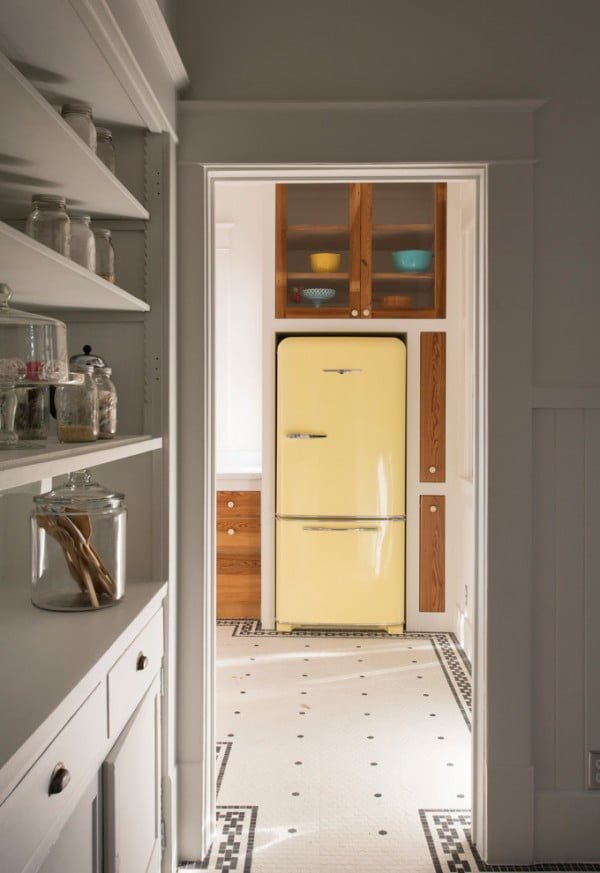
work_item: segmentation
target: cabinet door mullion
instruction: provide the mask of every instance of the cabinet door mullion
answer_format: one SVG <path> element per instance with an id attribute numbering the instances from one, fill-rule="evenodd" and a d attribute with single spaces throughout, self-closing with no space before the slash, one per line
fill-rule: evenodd
<path id="1" fill-rule="evenodd" d="M 360 300 L 359 306 L 361 315 L 366 311 L 372 314 L 372 184 L 363 182 L 360 186 Z"/>
<path id="2" fill-rule="evenodd" d="M 276 184 L 276 313 L 276 318 L 285 318 L 287 303 L 287 184 Z"/>

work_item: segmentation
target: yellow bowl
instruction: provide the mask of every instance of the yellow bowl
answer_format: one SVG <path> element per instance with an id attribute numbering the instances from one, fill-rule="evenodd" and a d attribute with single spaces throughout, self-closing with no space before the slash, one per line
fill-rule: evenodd
<path id="1" fill-rule="evenodd" d="M 338 272 L 341 261 L 341 255 L 337 253 L 315 253 L 310 255 L 311 268 L 313 272 L 327 273 Z"/>

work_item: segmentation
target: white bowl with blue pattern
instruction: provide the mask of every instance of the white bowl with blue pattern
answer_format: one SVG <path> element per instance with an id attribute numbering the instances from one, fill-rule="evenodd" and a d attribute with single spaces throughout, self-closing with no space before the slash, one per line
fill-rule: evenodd
<path id="1" fill-rule="evenodd" d="M 320 307 L 324 301 L 326 302 L 334 298 L 337 290 L 329 288 L 306 288 L 301 290 L 301 294 L 304 299 L 312 302 L 315 307 Z"/>

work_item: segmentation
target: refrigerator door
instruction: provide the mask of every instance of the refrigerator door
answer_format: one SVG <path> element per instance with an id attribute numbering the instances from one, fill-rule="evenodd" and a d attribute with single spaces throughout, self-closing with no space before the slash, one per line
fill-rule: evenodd
<path id="1" fill-rule="evenodd" d="M 397 626 L 404 624 L 404 565 L 405 523 L 401 521 L 317 521 L 284 519 L 276 521 L 276 571 L 277 575 L 276 616 L 278 625 Z"/>
<path id="2" fill-rule="evenodd" d="M 277 514 L 287 516 L 376 516 L 402 516 L 405 511 L 405 441 L 406 351 L 404 343 L 397 338 L 367 337 L 294 337 L 283 339 L 278 348 L 277 430 Z"/>

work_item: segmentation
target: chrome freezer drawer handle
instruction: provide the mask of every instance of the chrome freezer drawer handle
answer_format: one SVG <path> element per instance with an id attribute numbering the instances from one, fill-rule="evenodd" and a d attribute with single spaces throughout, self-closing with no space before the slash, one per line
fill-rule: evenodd
<path id="1" fill-rule="evenodd" d="M 308 433 L 294 432 L 286 434 L 286 439 L 322 439 L 327 438 L 327 434 L 317 433 Z"/>
<path id="2" fill-rule="evenodd" d="M 380 528 L 376 526 L 343 527 L 313 526 L 303 526 L 303 531 L 314 532 L 352 532 L 356 533 L 365 532 L 376 532 L 380 530 Z"/>

